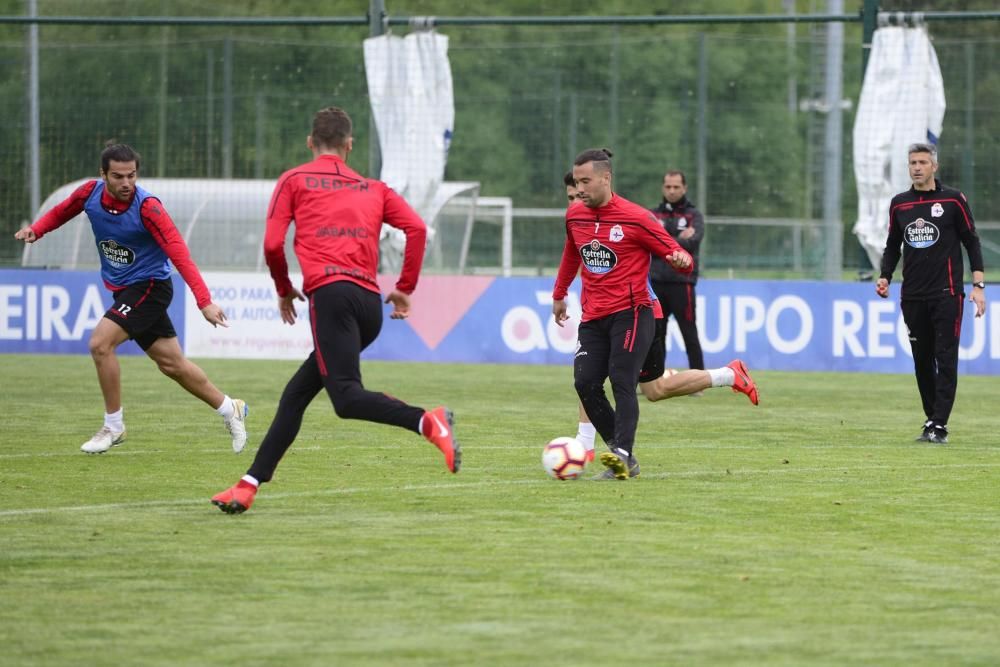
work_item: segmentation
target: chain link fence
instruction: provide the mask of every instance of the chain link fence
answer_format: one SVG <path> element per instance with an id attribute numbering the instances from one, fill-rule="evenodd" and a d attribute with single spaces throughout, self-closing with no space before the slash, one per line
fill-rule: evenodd
<path id="1" fill-rule="evenodd" d="M 663 171 L 682 168 L 688 176 L 690 198 L 701 205 L 709 219 L 702 264 L 709 273 L 820 278 L 824 239 L 816 219 L 821 217 L 824 115 L 815 102 L 823 89 L 825 46 L 823 25 L 766 24 L 711 26 L 446 26 L 455 92 L 456 118 L 446 180 L 479 182 L 483 196 L 508 197 L 514 203 L 512 262 L 517 272 L 547 272 L 557 266 L 564 233 L 558 216 L 564 200 L 562 176 L 579 150 L 600 145 L 614 150 L 617 192 L 649 208 L 659 203 Z M 143 156 L 140 176 L 192 180 L 192 197 L 212 195 L 213 179 L 275 179 L 285 169 L 310 158 L 304 144 L 313 111 L 332 104 L 347 108 L 356 123 L 352 167 L 367 173 L 371 135 L 362 48 L 367 26 L 228 27 L 133 25 L 47 25 L 38 27 L 41 200 L 68 182 L 97 175 L 99 152 L 109 138 L 133 144 Z M 987 266 L 998 264 L 1000 243 L 997 161 L 1000 128 L 997 23 L 948 22 L 931 26 L 946 86 L 948 105 L 940 152 L 942 180 L 965 190 L 981 225 Z M 28 27 L 0 24 L 0 265 L 20 265 L 22 250 L 11 235 L 31 218 L 28 119 Z M 857 206 L 850 161 L 853 103 L 844 112 L 843 216 L 845 274 L 870 268 L 850 230 Z M 497 266 L 501 240 L 498 225 L 476 224 L 468 244 L 464 271 L 488 271 Z M 856 103 L 861 81 L 860 25 L 845 25 L 844 98 Z M 259 232 L 266 211 L 238 199 L 226 203 L 231 217 Z M 111 15 L 111 3 L 69 3 L 75 14 Z M 191 247 L 197 261 L 201 244 L 227 244 L 232 221 Z M 0 14 L 22 14 L 24 4 L 0 1 Z M 151 15 L 164 14 L 165 2 L 139 2 Z M 456 270 L 447 260 L 431 270 Z M 454 255 L 455 238 L 441 242 Z M 188 2 L 180 7 L 193 15 L 199 10 Z"/>

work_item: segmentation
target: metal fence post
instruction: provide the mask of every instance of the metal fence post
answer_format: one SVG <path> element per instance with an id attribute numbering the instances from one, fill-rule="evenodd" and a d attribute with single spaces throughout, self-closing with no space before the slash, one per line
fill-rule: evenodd
<path id="1" fill-rule="evenodd" d="M 28 26 L 28 79 L 27 83 L 28 93 L 28 132 L 27 143 L 28 158 L 26 162 L 29 166 L 28 170 L 29 194 L 29 219 L 35 215 L 40 205 L 41 196 L 40 173 L 40 113 L 39 90 L 39 26 L 36 22 Z M 37 16 L 37 0 L 27 0 L 28 16 Z"/>
<path id="2" fill-rule="evenodd" d="M 369 140 L 368 144 L 369 160 L 368 177 L 379 179 L 382 165 L 378 134 L 373 112 L 369 118 Z M 385 34 L 385 21 L 386 13 L 384 0 L 370 0 L 368 19 L 369 19 L 369 37 L 376 37 Z"/>
<path id="3" fill-rule="evenodd" d="M 697 208 L 703 215 L 707 215 L 707 193 L 708 189 L 707 176 L 707 105 L 708 71 L 706 37 L 705 33 L 698 33 L 698 72 L 697 95 L 697 129 L 696 152 L 697 188 Z"/>
<path id="4" fill-rule="evenodd" d="M 233 176 L 233 78 L 233 46 L 232 37 L 226 36 L 224 43 L 223 74 L 223 114 L 222 137 L 222 177 L 230 180 Z"/>

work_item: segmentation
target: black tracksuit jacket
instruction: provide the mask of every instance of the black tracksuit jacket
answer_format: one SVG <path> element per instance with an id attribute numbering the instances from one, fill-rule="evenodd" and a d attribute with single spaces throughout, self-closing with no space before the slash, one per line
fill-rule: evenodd
<path id="1" fill-rule="evenodd" d="M 918 300 L 963 294 L 964 269 L 962 246 L 966 247 L 972 271 L 984 271 L 984 266 L 980 242 L 970 208 L 963 193 L 943 185 L 935 178 L 935 189 L 930 191 L 918 191 L 912 188 L 895 196 L 890 203 L 888 240 L 882 257 L 880 277 L 890 280 L 901 256 L 903 260 L 901 300 Z"/>

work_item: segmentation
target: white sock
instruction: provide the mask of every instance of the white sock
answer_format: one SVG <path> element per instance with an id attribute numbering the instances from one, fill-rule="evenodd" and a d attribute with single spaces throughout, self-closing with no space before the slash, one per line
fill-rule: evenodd
<path id="1" fill-rule="evenodd" d="M 595 443 L 596 429 L 591 422 L 579 422 L 578 427 L 578 432 L 575 438 L 584 445 L 587 451 L 593 451 Z"/>
<path id="2" fill-rule="evenodd" d="M 711 369 L 707 371 L 710 375 L 712 387 L 732 386 L 735 381 L 735 372 L 729 366 L 715 369 Z"/>
<path id="3" fill-rule="evenodd" d="M 119 408 L 119 410 L 113 413 L 105 413 L 104 420 L 104 425 L 114 432 L 119 433 L 125 430 L 123 422 L 123 408 Z"/>
<path id="4" fill-rule="evenodd" d="M 255 487 L 259 487 L 260 482 L 254 477 L 248 474 L 242 477 L 241 480 L 247 482 Z"/>
<path id="5" fill-rule="evenodd" d="M 227 420 L 231 419 L 235 413 L 233 401 L 228 395 L 225 395 L 221 404 L 216 410 L 217 413 Z"/>

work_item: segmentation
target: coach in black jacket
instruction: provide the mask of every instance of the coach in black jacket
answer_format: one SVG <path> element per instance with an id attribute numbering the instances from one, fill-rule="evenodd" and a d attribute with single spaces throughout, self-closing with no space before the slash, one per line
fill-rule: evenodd
<path id="1" fill-rule="evenodd" d="M 909 172 L 913 185 L 910 190 L 896 195 L 890 203 L 888 239 L 881 263 L 881 273 L 876 285 L 876 293 L 883 298 L 888 297 L 888 286 L 901 255 L 904 261 L 901 294 L 901 309 L 909 333 L 917 383 L 926 417 L 922 433 L 916 440 L 943 444 L 947 443 L 947 423 L 954 403 L 957 385 L 959 340 L 961 330 L 964 294 L 964 269 L 961 246 L 965 247 L 972 271 L 971 301 L 975 304 L 977 318 L 985 313 L 984 267 L 980 243 L 970 208 L 962 192 L 942 185 L 935 177 L 938 167 L 936 149 L 933 145 L 920 143 L 909 147 Z"/>
<path id="2" fill-rule="evenodd" d="M 694 272 L 684 274 L 674 270 L 664 261 L 657 257 L 651 257 L 650 276 L 652 287 L 664 310 L 664 318 L 657 321 L 657 326 L 665 328 L 671 314 L 675 317 L 682 335 L 690 369 L 704 369 L 704 359 L 697 331 L 695 286 L 697 282 L 699 262 L 699 248 L 705 232 L 703 216 L 686 197 L 686 179 L 683 171 L 671 170 L 665 174 L 663 182 L 663 202 L 651 211 L 657 216 L 664 228 L 694 259 Z M 658 336 L 665 341 L 666 336 Z"/>

